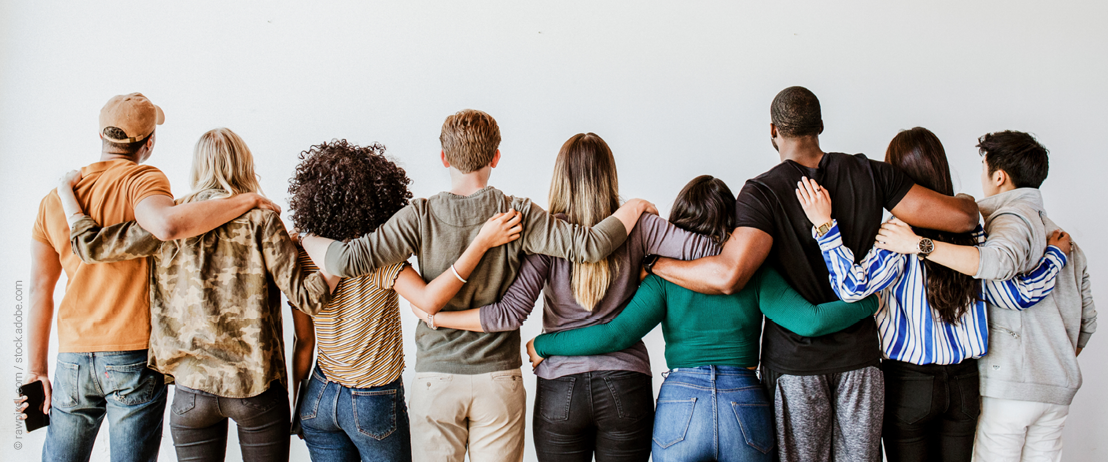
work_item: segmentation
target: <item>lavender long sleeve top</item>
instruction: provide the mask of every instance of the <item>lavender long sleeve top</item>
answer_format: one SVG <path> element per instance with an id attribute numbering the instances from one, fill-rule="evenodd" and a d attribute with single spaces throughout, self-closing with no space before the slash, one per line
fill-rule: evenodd
<path id="1" fill-rule="evenodd" d="M 479 308 L 482 327 L 486 332 L 512 331 L 519 328 L 533 309 L 541 290 L 544 295 L 544 332 L 548 333 L 606 323 L 615 318 L 631 301 L 639 285 L 639 269 L 645 256 L 653 254 L 671 258 L 687 260 L 718 254 L 721 246 L 710 238 L 677 228 L 656 215 L 643 214 L 623 245 L 612 254 L 618 269 L 604 297 L 591 312 L 576 303 L 571 284 L 573 264 L 569 260 L 537 254 L 526 257 L 515 280 L 499 302 Z M 544 360 L 535 372 L 540 378 L 551 379 L 567 375 L 599 370 L 623 370 L 651 374 L 648 352 L 642 340 L 622 351 L 600 355 L 571 357 L 555 356 Z"/>

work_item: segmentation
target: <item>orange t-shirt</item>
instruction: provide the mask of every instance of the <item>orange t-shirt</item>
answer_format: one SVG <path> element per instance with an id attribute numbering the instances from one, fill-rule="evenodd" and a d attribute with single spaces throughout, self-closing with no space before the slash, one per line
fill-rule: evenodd
<path id="1" fill-rule="evenodd" d="M 73 253 L 70 244 L 70 230 L 56 191 L 51 191 L 41 202 L 32 235 L 34 239 L 51 246 L 58 254 L 67 278 L 66 292 L 57 311 L 59 350 L 63 352 L 91 352 L 140 350 L 147 349 L 150 332 L 150 309 L 148 259 L 140 259 L 113 263 L 85 264 Z M 135 220 L 134 207 L 145 198 L 156 195 L 172 196 L 168 178 L 156 167 L 140 165 L 128 160 L 112 160 L 92 164 L 82 169 L 82 179 L 74 190 L 85 214 L 104 226 Z"/>

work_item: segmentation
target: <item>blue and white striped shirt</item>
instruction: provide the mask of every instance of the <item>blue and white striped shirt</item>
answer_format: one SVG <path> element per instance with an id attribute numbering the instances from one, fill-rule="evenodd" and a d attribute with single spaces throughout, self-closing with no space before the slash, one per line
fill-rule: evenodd
<path id="1" fill-rule="evenodd" d="M 875 315 L 884 358 L 918 364 L 957 364 L 968 358 L 978 358 L 987 353 L 988 331 L 985 301 L 977 300 L 955 325 L 946 323 L 934 315 L 927 300 L 925 267 L 919 258 L 873 247 L 860 264 L 855 264 L 853 252 L 843 245 L 837 222 L 824 236 L 817 238 L 827 267 L 832 288 L 843 301 L 857 301 L 879 291 L 880 307 Z M 1038 266 L 1030 272 L 1006 281 L 982 281 L 984 297 L 988 302 L 1005 309 L 1021 310 L 1036 304 L 1053 290 L 1057 273 L 1066 263 L 1066 256 L 1058 247 L 1049 246 Z M 984 230 L 979 225 L 973 234 L 980 246 L 986 241 Z"/>

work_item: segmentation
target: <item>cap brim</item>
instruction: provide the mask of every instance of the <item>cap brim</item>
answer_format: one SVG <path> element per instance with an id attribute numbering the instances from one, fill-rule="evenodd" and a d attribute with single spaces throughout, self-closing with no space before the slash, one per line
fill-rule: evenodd
<path id="1" fill-rule="evenodd" d="M 156 117 L 156 125 L 162 125 L 164 122 L 165 118 L 163 110 L 158 106 L 154 105 L 156 112 L 157 116 Z"/>

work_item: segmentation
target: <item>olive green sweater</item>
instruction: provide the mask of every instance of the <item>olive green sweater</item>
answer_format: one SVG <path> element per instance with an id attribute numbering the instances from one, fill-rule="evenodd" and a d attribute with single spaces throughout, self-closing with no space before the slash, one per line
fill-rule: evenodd
<path id="1" fill-rule="evenodd" d="M 628 348 L 661 323 L 666 344 L 665 353 L 668 369 L 712 365 L 751 367 L 758 365 L 762 313 L 779 325 L 807 337 L 818 336 L 844 329 L 875 313 L 879 305 L 874 295 L 856 303 L 837 301 L 812 306 L 775 271 L 768 267 L 759 271 L 740 293 L 729 295 L 705 295 L 686 289 L 655 276 L 645 278 L 634 298 L 618 317 L 606 324 L 540 335 L 533 344 L 539 356 L 580 356 L 601 354 Z"/>
<path id="2" fill-rule="evenodd" d="M 414 253 L 421 275 L 427 282 L 447 271 L 478 234 L 482 226 L 492 215 L 513 209 L 523 213 L 521 239 L 489 250 L 469 277 L 467 282 L 442 310 L 447 311 L 463 310 L 495 303 L 501 298 L 517 275 L 524 254 L 543 254 L 575 261 L 599 261 L 617 249 L 627 239 L 627 230 L 617 218 L 611 216 L 590 228 L 574 225 L 554 217 L 528 199 L 509 196 L 491 186 L 464 197 L 444 192 L 426 199 L 416 199 L 373 232 L 345 243 L 336 241 L 328 248 L 325 265 L 329 273 L 344 277 L 358 276 L 370 273 L 381 267 L 405 261 Z M 416 329 L 416 371 L 473 375 L 518 368 L 522 365 L 519 331 L 484 333 L 447 329 L 430 330 L 422 321 Z"/>

